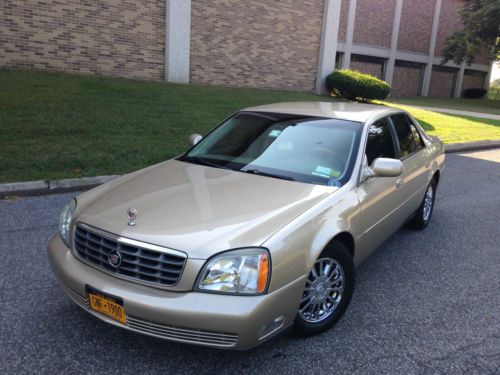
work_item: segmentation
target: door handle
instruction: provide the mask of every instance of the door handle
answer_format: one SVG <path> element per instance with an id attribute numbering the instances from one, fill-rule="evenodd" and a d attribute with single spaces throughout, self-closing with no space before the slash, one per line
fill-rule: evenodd
<path id="1" fill-rule="evenodd" d="M 396 186 L 396 188 L 400 188 L 403 184 L 403 180 L 402 179 L 398 179 L 395 184 Z"/>

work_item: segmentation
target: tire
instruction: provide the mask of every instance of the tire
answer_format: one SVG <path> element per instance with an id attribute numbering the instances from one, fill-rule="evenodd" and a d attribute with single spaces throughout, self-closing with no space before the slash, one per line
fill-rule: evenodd
<path id="1" fill-rule="evenodd" d="M 421 230 L 427 227 L 431 219 L 434 207 L 436 192 L 437 185 L 435 179 L 433 178 L 428 186 L 422 202 L 409 223 L 409 226 L 414 229 Z"/>
<path id="2" fill-rule="evenodd" d="M 348 250 L 341 242 L 334 240 L 324 252 L 323 252 L 315 263 L 308 277 L 304 290 L 294 325 L 295 332 L 302 336 L 309 336 L 321 333 L 333 326 L 342 316 L 346 310 L 350 302 L 354 290 L 355 280 L 355 270 L 352 258 Z M 317 313 L 311 312 L 313 308 L 317 309 Z M 332 288 L 329 292 L 327 288 Z"/>

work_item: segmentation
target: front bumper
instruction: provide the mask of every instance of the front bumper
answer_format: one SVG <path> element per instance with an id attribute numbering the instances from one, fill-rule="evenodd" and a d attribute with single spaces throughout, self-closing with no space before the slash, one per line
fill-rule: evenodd
<path id="1" fill-rule="evenodd" d="M 174 292 L 157 289 L 117 278 L 95 269 L 76 259 L 58 236 L 53 236 L 48 245 L 48 255 L 54 274 L 68 296 L 81 307 L 102 320 L 125 329 L 173 341 L 220 348 L 242 350 L 249 349 L 263 342 L 292 324 L 296 314 L 305 281 L 305 277 L 269 294 L 258 296 L 233 296 L 194 292 Z M 108 294 L 122 298 L 128 322 L 124 325 L 90 309 L 86 294 L 86 284 Z M 283 316 L 284 320 L 273 321 Z"/>

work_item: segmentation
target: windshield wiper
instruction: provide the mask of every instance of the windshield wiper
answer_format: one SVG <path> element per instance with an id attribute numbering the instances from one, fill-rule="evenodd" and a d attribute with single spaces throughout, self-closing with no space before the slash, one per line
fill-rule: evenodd
<path id="1" fill-rule="evenodd" d="M 190 162 L 191 161 L 197 164 L 201 164 L 201 165 L 213 167 L 223 169 L 232 170 L 234 170 L 226 166 L 211 162 L 203 158 L 194 156 L 190 156 L 182 159 L 182 160 Z"/>
<path id="2" fill-rule="evenodd" d="M 264 172 L 257 169 L 250 169 L 248 170 L 242 170 L 240 171 L 252 174 L 264 176 L 277 178 L 280 179 L 292 181 L 296 181 L 295 180 L 293 177 L 282 175 Z"/>

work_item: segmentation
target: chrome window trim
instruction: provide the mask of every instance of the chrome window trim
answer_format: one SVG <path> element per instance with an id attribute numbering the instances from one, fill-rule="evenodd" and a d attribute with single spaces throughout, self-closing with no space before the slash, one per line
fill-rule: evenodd
<path id="1" fill-rule="evenodd" d="M 76 258 L 77 259 L 87 265 L 99 271 L 114 277 L 138 284 L 164 290 L 170 290 L 174 287 L 177 286 L 182 278 L 188 257 L 186 253 L 181 251 L 168 248 L 144 242 L 131 239 L 110 233 L 102 230 L 81 222 L 76 222 L 73 226 L 72 234 L 73 234 L 71 251 Z M 147 250 L 151 250 L 184 258 L 184 264 L 177 280 L 175 284 L 164 286 L 160 284 L 146 281 L 135 278 L 111 272 L 105 268 L 99 267 L 83 258 L 79 255 L 75 248 L 75 233 L 77 226 L 94 233 L 107 239 L 128 245 L 139 247 Z"/>

